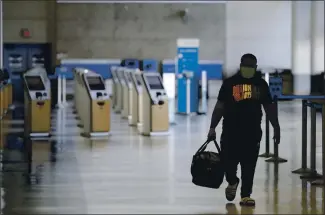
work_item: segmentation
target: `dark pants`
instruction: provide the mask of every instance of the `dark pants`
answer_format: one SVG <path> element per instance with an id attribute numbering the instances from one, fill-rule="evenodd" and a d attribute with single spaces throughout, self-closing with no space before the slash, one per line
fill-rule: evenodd
<path id="1" fill-rule="evenodd" d="M 238 163 L 241 167 L 241 180 L 242 184 L 241 191 L 241 197 L 250 197 L 252 191 L 255 169 L 258 157 L 259 151 L 259 146 L 260 138 L 247 138 L 243 139 L 237 138 L 222 138 L 221 141 L 222 160 L 223 160 L 225 168 L 225 174 L 227 182 L 231 185 L 235 185 L 238 181 L 237 172 Z"/>

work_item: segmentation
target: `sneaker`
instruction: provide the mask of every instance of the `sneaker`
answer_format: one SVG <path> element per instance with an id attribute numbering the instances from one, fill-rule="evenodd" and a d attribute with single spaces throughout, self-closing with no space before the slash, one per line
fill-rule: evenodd
<path id="1" fill-rule="evenodd" d="M 229 201 L 233 201 L 235 199 L 237 190 L 239 183 L 239 179 L 238 182 L 236 184 L 232 185 L 229 184 L 225 191 L 226 199 Z"/>
<path id="2" fill-rule="evenodd" d="M 241 199 L 240 204 L 242 206 L 251 206 L 251 207 L 255 206 L 255 200 L 249 197 L 245 197 Z"/>

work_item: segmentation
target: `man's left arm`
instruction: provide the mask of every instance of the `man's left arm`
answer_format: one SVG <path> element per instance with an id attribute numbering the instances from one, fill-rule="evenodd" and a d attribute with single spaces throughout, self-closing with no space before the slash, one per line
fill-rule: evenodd
<path id="1" fill-rule="evenodd" d="M 268 84 L 263 80 L 262 90 L 263 94 L 262 92 L 261 102 L 265 111 L 266 114 L 270 122 L 274 129 L 274 137 L 275 141 L 279 144 L 280 140 L 280 127 L 278 117 L 278 112 L 276 104 L 274 103 L 269 90 Z"/>

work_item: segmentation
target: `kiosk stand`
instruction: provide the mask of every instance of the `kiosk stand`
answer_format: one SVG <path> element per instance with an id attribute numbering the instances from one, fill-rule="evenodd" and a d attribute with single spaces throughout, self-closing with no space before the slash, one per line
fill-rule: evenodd
<path id="1" fill-rule="evenodd" d="M 132 86 L 132 84 L 129 75 L 129 70 L 125 68 L 124 67 L 123 74 L 124 83 L 126 83 L 123 86 L 123 101 L 122 118 L 124 119 L 128 119 L 130 114 L 130 93 Z"/>
<path id="2" fill-rule="evenodd" d="M 139 70 L 137 70 L 135 74 L 135 79 L 137 83 L 138 95 L 138 117 L 137 124 L 138 132 L 141 134 L 143 134 L 144 113 L 144 99 L 146 90 L 145 88 L 145 84 L 143 78 L 143 72 L 142 72 Z M 147 112 L 146 114 L 148 114 Z"/>
<path id="3" fill-rule="evenodd" d="M 168 106 L 168 98 L 161 80 L 160 74 L 156 73 L 146 73 L 142 74 L 145 87 L 144 93 L 143 91 L 142 110 L 143 123 L 142 128 L 142 134 L 147 136 L 158 135 L 164 135 L 168 134 L 169 127 Z"/>
<path id="4" fill-rule="evenodd" d="M 136 70 L 135 72 L 130 73 L 131 79 L 132 77 L 132 82 L 133 86 L 131 94 L 132 99 L 131 100 L 131 106 L 130 104 L 131 109 L 130 113 L 131 113 L 129 120 L 129 125 L 134 126 L 139 126 L 140 128 L 140 115 L 139 117 L 140 109 L 140 97 L 142 97 L 142 81 L 141 74 L 140 70 Z"/>
<path id="5" fill-rule="evenodd" d="M 123 73 L 124 69 L 125 68 L 119 67 L 116 70 L 116 74 L 118 81 L 116 95 L 116 103 L 115 112 L 118 113 L 122 113 L 123 107 L 123 90 L 125 85 L 126 85 Z"/>
<path id="6" fill-rule="evenodd" d="M 24 77 L 24 103 L 25 115 L 24 113 L 25 121 L 25 135 L 33 138 L 42 137 L 47 137 L 50 135 L 51 123 L 51 90 L 50 81 L 48 80 L 46 70 L 42 68 L 34 68 L 24 74 L 23 79 Z"/>
<path id="7" fill-rule="evenodd" d="M 93 72 L 88 70 L 87 72 L 82 73 L 82 83 L 80 83 L 84 86 L 83 90 L 87 93 L 86 94 L 81 101 L 83 102 L 78 105 L 82 105 L 83 113 L 82 119 L 84 128 L 84 135 L 91 137 L 108 136 L 110 133 L 110 121 L 111 123 L 110 114 L 110 108 L 111 106 L 109 96 L 106 89 L 104 81 L 101 76 Z"/>
<path id="8" fill-rule="evenodd" d="M 116 72 L 117 67 L 112 67 L 111 69 L 113 82 L 112 93 L 112 105 L 113 109 L 115 109 L 117 105 L 117 96 L 118 92 L 119 82 Z"/>

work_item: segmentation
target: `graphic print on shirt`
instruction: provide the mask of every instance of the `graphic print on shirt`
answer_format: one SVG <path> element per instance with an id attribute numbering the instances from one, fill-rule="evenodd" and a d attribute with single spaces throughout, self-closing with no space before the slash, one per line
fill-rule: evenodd
<path id="1" fill-rule="evenodd" d="M 234 86 L 233 86 L 232 90 L 232 94 L 235 101 L 238 102 L 244 100 L 249 100 L 253 99 L 255 100 L 260 98 L 260 94 L 259 90 L 256 86 L 249 84 L 239 84 Z"/>

